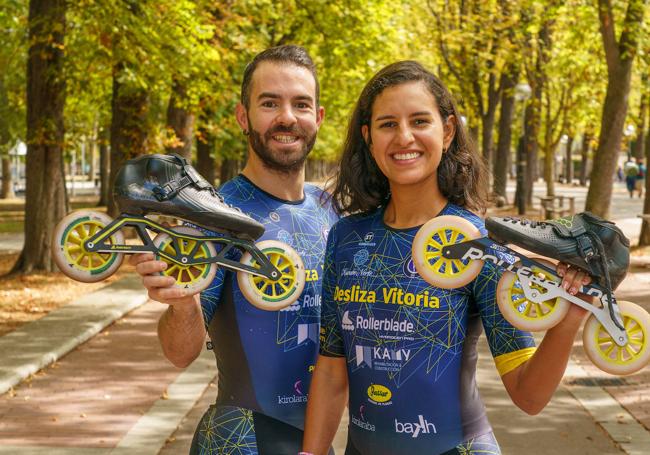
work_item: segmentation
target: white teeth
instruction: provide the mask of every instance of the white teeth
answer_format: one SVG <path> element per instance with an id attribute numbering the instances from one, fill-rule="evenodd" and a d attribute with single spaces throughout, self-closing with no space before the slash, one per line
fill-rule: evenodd
<path id="1" fill-rule="evenodd" d="M 393 158 L 397 160 L 407 160 L 417 158 L 420 154 L 416 152 L 411 152 L 413 153 L 407 153 L 397 154 L 393 155 Z"/>
<path id="2" fill-rule="evenodd" d="M 296 139 L 296 137 L 295 136 L 283 135 L 275 135 L 277 136 L 273 136 L 274 140 L 284 143 L 291 143 L 295 141 Z"/>

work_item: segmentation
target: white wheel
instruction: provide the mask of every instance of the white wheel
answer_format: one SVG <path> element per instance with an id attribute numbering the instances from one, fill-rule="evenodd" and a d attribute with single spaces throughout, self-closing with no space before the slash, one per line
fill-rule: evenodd
<path id="1" fill-rule="evenodd" d="M 88 283 L 100 281 L 112 275 L 120 266 L 123 260 L 123 253 L 109 253 L 87 252 L 84 246 L 85 242 L 113 221 L 113 219 L 104 213 L 84 210 L 70 213 L 57 224 L 54 231 L 52 251 L 54 261 L 62 272 L 69 277 L 79 281 Z M 124 245 L 123 233 L 117 231 L 106 240 L 107 244 Z"/>
<path id="2" fill-rule="evenodd" d="M 596 366 L 607 373 L 619 375 L 628 375 L 638 371 L 650 363 L 650 347 L 649 343 L 650 331 L 650 315 L 641 307 L 631 302 L 625 301 L 617 301 L 629 342 L 622 348 L 615 343 L 611 336 L 593 314 L 588 318 L 583 330 L 583 346 L 587 355 Z"/>
<path id="3" fill-rule="evenodd" d="M 562 320 L 569 310 L 571 303 L 563 298 L 559 297 L 538 303 L 532 302 L 525 297 L 524 290 L 515 273 L 508 271 L 501 276 L 497 286 L 497 300 L 499 308 L 506 320 L 519 329 L 529 331 L 542 331 L 550 329 Z M 532 267 L 533 273 L 538 274 L 547 279 L 554 278 L 560 280 L 556 276 L 538 267 Z M 535 260 L 553 269 L 555 265 L 548 260 L 535 258 Z M 533 289 L 539 292 L 547 292 L 543 287 L 532 285 Z"/>
<path id="4" fill-rule="evenodd" d="M 442 255 L 442 250 L 445 246 L 475 239 L 481 237 L 480 231 L 470 222 L 458 216 L 444 215 L 433 218 L 422 226 L 416 235 L 412 247 L 412 256 L 416 270 L 425 281 L 434 286 L 446 289 L 452 289 L 461 287 L 472 281 L 480 272 L 483 266 L 483 261 L 475 260 L 445 259 Z"/>
<path id="5" fill-rule="evenodd" d="M 303 263 L 297 252 L 289 246 L 276 240 L 265 240 L 256 244 L 257 247 L 281 273 L 281 277 L 277 282 L 272 280 L 241 271 L 237 273 L 239 287 L 246 299 L 253 305 L 263 310 L 272 311 L 277 311 L 292 304 L 300 297 L 305 285 L 305 271 Z M 250 266 L 257 267 L 250 253 L 246 252 L 240 262 Z"/>
<path id="6" fill-rule="evenodd" d="M 185 289 L 190 294 L 201 292 L 211 284 L 217 271 L 216 263 L 209 263 L 189 265 L 183 265 L 169 260 L 161 256 L 159 252 L 163 252 L 173 257 L 188 256 L 194 251 L 191 259 L 208 259 L 216 256 L 216 249 L 210 241 L 199 241 L 182 237 L 186 235 L 204 237 L 203 233 L 197 229 L 185 226 L 171 228 L 177 235 L 178 242 L 174 243 L 174 237 L 164 233 L 158 234 L 153 241 L 158 251 L 155 255 L 156 260 L 165 261 L 169 266 L 159 274 L 176 278 L 175 286 Z"/>

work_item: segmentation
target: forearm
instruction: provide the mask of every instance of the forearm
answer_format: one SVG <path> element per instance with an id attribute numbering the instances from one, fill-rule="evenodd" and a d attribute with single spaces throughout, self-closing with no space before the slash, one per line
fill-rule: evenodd
<path id="1" fill-rule="evenodd" d="M 348 399 L 348 389 L 347 372 L 344 358 L 336 358 L 319 356 L 310 388 L 307 405 L 305 431 L 303 442 L 303 450 L 316 455 L 326 455 L 337 430 Z"/>
<path id="2" fill-rule="evenodd" d="M 565 320 L 546 332 L 543 340 L 530 360 L 511 373 L 517 375 L 515 390 L 511 394 L 512 399 L 521 409 L 530 414 L 538 414 L 548 404 L 563 377 L 571 352 L 576 335 L 580 326 L 580 320 L 569 321 Z"/>
<path id="3" fill-rule="evenodd" d="M 200 354 L 206 335 L 198 294 L 191 298 L 187 303 L 170 305 L 160 319 L 158 325 L 158 334 L 162 349 L 166 357 L 177 367 L 186 367 Z"/>

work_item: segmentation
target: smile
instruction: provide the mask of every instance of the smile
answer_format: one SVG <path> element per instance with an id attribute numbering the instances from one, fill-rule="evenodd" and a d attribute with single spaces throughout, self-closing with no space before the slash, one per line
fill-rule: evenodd
<path id="1" fill-rule="evenodd" d="M 296 136 L 288 135 L 273 135 L 272 138 L 276 141 L 281 143 L 288 144 L 295 142 L 298 138 Z"/>
<path id="2" fill-rule="evenodd" d="M 392 155 L 393 159 L 402 161 L 405 160 L 409 160 L 414 159 L 420 156 L 422 154 L 418 152 L 410 152 L 408 153 L 399 153 Z"/>

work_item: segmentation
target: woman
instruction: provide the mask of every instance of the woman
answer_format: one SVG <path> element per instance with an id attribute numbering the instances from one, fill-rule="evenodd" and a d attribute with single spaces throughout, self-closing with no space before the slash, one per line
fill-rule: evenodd
<path id="1" fill-rule="evenodd" d="M 356 214 L 344 218 L 331 229 L 325 259 L 320 354 L 310 389 L 303 451 L 315 454 L 326 453 L 349 397 L 350 428 L 346 454 L 390 455 L 413 454 L 500 453 L 475 385 L 477 339 L 483 326 L 502 381 L 516 406 L 533 415 L 544 408 L 562 378 L 574 338 L 586 311 L 574 306 L 561 323 L 549 331 L 537 349 L 530 334 L 512 327 L 499 313 L 494 293 L 500 272 L 487 262 L 476 280 L 456 290 L 437 289 L 422 280 L 414 270 L 411 254 L 412 241 L 421 224 L 438 215 L 456 215 L 469 220 L 485 234 L 483 222 L 474 212 L 484 212 L 487 183 L 482 163 L 472 149 L 452 97 L 440 81 L 417 62 L 407 61 L 389 65 L 371 79 L 362 93 L 351 118 L 333 198 L 341 211 Z M 583 273 L 563 266 L 558 273 L 565 275 L 563 285 L 573 293 L 588 279 Z"/>

